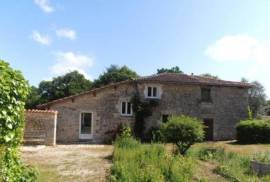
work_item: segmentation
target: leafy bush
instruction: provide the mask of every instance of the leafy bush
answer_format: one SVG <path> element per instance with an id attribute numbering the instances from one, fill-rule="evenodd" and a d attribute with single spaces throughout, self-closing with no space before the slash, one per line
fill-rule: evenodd
<path id="1" fill-rule="evenodd" d="M 22 138 L 24 123 L 24 107 L 28 92 L 28 85 L 26 81 L 20 72 L 13 69 L 9 67 L 8 63 L 0 60 L 0 120 L 0 144 L 3 151 L 2 161 L 0 162 L 1 166 L 1 177 L 3 181 L 11 182 L 24 181 L 36 181 L 36 174 L 33 170 L 26 167 L 20 162 L 20 158 L 18 152 L 19 148 Z"/>
<path id="2" fill-rule="evenodd" d="M 124 182 L 128 181 L 137 182 L 142 182 L 146 181 L 153 182 L 162 182 L 166 181 L 175 182 L 187 182 L 191 181 L 193 172 L 194 164 L 193 159 L 181 156 L 176 156 L 168 155 L 165 150 L 164 146 L 160 144 L 143 144 L 132 138 L 119 137 L 115 143 L 115 148 L 113 158 L 113 165 L 111 171 L 110 181 Z"/>
<path id="3" fill-rule="evenodd" d="M 185 154 L 190 147 L 190 146 L 196 142 L 202 141 L 204 136 L 203 123 L 198 120 L 194 118 L 181 115 L 183 116 L 174 116 L 170 117 L 168 122 L 161 125 L 161 132 L 167 142 L 170 142 L 176 145 L 180 154 Z"/>
<path id="4" fill-rule="evenodd" d="M 242 121 L 237 125 L 236 129 L 237 133 L 237 139 L 239 143 L 246 143 L 244 144 L 253 143 L 270 143 L 270 122 L 265 120 L 244 120 L 246 121 Z"/>

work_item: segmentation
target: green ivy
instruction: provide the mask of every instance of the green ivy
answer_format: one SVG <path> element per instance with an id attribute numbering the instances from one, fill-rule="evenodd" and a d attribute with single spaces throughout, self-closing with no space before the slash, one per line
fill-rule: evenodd
<path id="1" fill-rule="evenodd" d="M 133 112 L 135 113 L 135 117 L 134 132 L 135 137 L 139 138 L 144 139 L 143 134 L 145 127 L 145 118 L 146 118 L 152 115 L 153 106 L 154 107 L 158 105 L 158 101 L 154 99 L 150 99 L 143 101 L 141 101 L 140 96 L 137 94 L 135 94 L 131 100 L 131 101 L 133 108 Z"/>
<path id="2" fill-rule="evenodd" d="M 29 87 L 27 82 L 19 71 L 12 69 L 9 64 L 1 60 L 0 61 L 0 141 L 1 149 L 3 153 L 0 164 L 1 173 L 1 177 L 3 181 L 8 182 L 13 182 L 34 181 L 36 175 L 32 170 L 28 170 L 20 161 L 19 150 L 20 144 L 22 140 L 24 123 L 24 107 L 27 96 L 29 91 Z"/>

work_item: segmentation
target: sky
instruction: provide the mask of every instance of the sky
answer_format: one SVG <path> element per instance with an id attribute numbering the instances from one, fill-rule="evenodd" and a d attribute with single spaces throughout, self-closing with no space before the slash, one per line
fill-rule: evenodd
<path id="1" fill-rule="evenodd" d="M 257 80 L 265 86 L 267 95 L 270 96 L 270 81 L 269 77 L 270 69 L 270 1 L 265 0 L 161 0 L 65 0 L 10 0 L 1 2 L 0 13 L 0 59 L 7 61 L 13 67 L 21 71 L 30 84 L 37 86 L 40 81 L 50 79 L 73 70 L 77 70 L 91 80 L 95 79 L 113 63 L 120 66 L 126 65 L 142 76 L 154 74 L 158 68 L 179 66 L 181 70 L 188 74 L 195 74 L 210 73 L 226 80 L 238 81 L 244 77 L 251 81 Z"/>

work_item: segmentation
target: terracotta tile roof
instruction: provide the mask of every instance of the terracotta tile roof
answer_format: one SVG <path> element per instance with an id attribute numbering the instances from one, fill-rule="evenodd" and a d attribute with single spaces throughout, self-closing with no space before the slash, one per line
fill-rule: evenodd
<path id="1" fill-rule="evenodd" d="M 26 110 L 26 112 L 33 113 L 49 113 L 56 114 L 59 112 L 55 110 L 44 110 L 32 109 L 28 109 L 30 110 Z"/>
<path id="2" fill-rule="evenodd" d="M 253 85 L 247 83 L 239 82 L 228 81 L 206 77 L 200 76 L 183 74 L 171 73 L 164 73 L 160 74 L 157 74 L 149 76 L 141 77 L 138 78 L 133 80 L 128 80 L 115 83 L 111 84 L 98 88 L 97 88 L 87 91 L 74 95 L 62 98 L 45 103 L 37 106 L 39 108 L 45 108 L 50 105 L 56 103 L 60 102 L 77 97 L 83 95 L 96 92 L 97 91 L 114 86 L 120 85 L 126 83 L 146 82 L 163 83 L 183 84 L 183 85 L 187 84 L 188 85 L 200 85 L 217 86 L 234 87 L 251 88 Z"/>
<path id="3" fill-rule="evenodd" d="M 191 75 L 184 74 L 168 73 L 163 73 L 161 74 L 157 74 L 155 75 L 138 78 L 137 81 L 146 82 L 168 83 L 188 84 L 193 85 L 201 85 L 218 86 L 237 87 L 252 87 L 252 85 L 247 83 L 239 82 L 228 81 L 201 76 Z"/>

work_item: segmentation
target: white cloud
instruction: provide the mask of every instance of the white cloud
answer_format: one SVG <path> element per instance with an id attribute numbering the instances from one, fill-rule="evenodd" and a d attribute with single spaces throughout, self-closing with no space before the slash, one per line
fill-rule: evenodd
<path id="1" fill-rule="evenodd" d="M 270 42 L 264 42 L 257 39 L 253 37 L 246 35 L 228 35 L 230 36 L 225 36 L 221 38 L 212 44 L 207 48 L 205 52 L 207 56 L 208 56 L 214 60 L 220 62 L 233 62 L 246 61 L 244 62 L 250 61 L 255 62 L 261 64 L 270 64 Z"/>
<path id="2" fill-rule="evenodd" d="M 51 6 L 49 0 L 34 0 L 35 4 L 39 6 L 45 13 L 50 13 L 54 11 L 54 9 L 52 5 Z"/>
<path id="3" fill-rule="evenodd" d="M 79 54 L 72 52 L 60 52 L 56 53 L 56 64 L 51 67 L 51 70 L 54 75 L 62 75 L 69 72 L 76 70 L 85 76 L 86 78 L 91 79 L 91 78 L 87 73 L 88 68 L 92 67 L 93 63 L 93 58 L 89 57 L 85 55 Z"/>
<path id="4" fill-rule="evenodd" d="M 268 79 L 267 75 L 269 75 L 270 69 L 270 41 L 262 41 L 254 37 L 242 34 L 239 35 L 230 35 L 224 36 L 219 39 L 213 43 L 206 49 L 205 54 L 213 60 L 217 62 L 233 64 L 234 63 L 239 63 L 242 65 L 239 69 L 239 73 L 245 74 L 241 75 L 249 79 L 250 81 L 257 80 L 265 86 L 268 97 L 270 97 L 270 83 Z M 240 64 L 235 64 L 238 66 Z"/>
<path id="5" fill-rule="evenodd" d="M 43 35 L 37 31 L 33 31 L 31 36 L 33 40 L 34 40 L 39 43 L 45 45 L 50 45 L 51 41 L 50 37 L 47 35 Z"/>
<path id="6" fill-rule="evenodd" d="M 66 28 L 62 28 L 64 29 L 60 29 L 56 30 L 56 35 L 59 37 L 67 38 L 71 40 L 75 40 L 76 38 L 76 32 L 74 30 Z"/>

